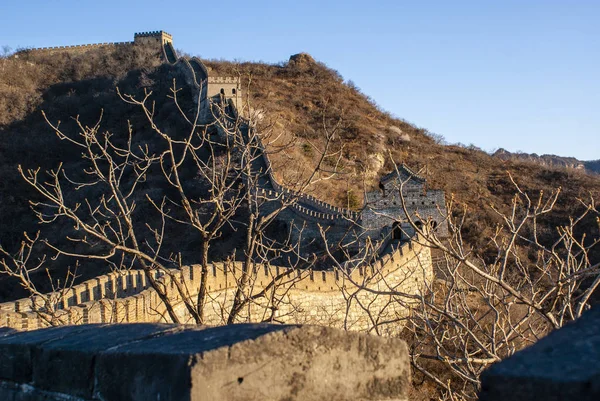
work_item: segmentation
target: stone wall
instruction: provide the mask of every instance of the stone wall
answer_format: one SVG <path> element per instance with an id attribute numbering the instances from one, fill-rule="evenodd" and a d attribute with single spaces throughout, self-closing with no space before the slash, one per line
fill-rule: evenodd
<path id="1" fill-rule="evenodd" d="M 21 52 L 31 52 L 47 54 L 53 54 L 63 52 L 67 52 L 73 54 L 81 54 L 93 50 L 101 48 L 111 48 L 136 45 L 153 46 L 159 51 L 166 43 L 172 43 L 172 36 L 164 31 L 155 31 L 151 32 L 134 33 L 134 42 L 116 42 L 89 44 L 66 46 L 47 47 L 26 49 Z"/>
<path id="2" fill-rule="evenodd" d="M 481 389 L 479 395 L 480 401 L 532 401 L 536 400 L 553 401 L 594 401 L 600 399 L 600 332 L 600 307 L 594 306 L 577 320 L 568 324 L 544 337 L 532 345 L 499 362 L 492 365 L 481 374 Z"/>
<path id="3" fill-rule="evenodd" d="M 357 331 L 369 331 L 384 335 L 391 335 L 397 333 L 409 312 L 410 302 L 399 302 L 398 297 L 375 293 L 392 291 L 412 295 L 426 291 L 426 286 L 433 278 L 429 248 L 421 248 L 418 253 L 411 251 L 408 243 L 402 250 L 387 256 L 375 266 L 354 270 L 349 278 L 338 271 L 323 271 L 305 272 L 299 281 L 295 282 L 289 287 L 285 286 L 273 293 L 282 300 L 273 316 L 275 321 L 291 324 L 314 324 Z M 211 293 L 212 302 L 206 314 L 208 324 L 223 324 L 223 312 L 229 311 L 233 295 L 233 288 Z M 240 321 L 262 321 L 269 318 L 271 311 L 263 298 L 241 314 Z M 259 289 L 269 282 L 269 277 L 259 274 L 254 282 Z M 373 274 L 375 269 L 382 274 Z"/>
<path id="4" fill-rule="evenodd" d="M 27 49 L 17 52 L 16 55 L 17 56 L 21 53 L 32 53 L 32 52 L 44 54 L 54 54 L 58 53 L 67 52 L 71 54 L 82 54 L 92 50 L 104 48 L 129 47 L 133 45 L 133 42 L 114 42 L 112 43 L 84 44 L 80 45 L 65 46 L 47 47 Z"/>
<path id="5" fill-rule="evenodd" d="M 142 270 L 130 270 L 122 272 L 114 272 L 86 281 L 67 290 L 63 293 L 48 294 L 47 298 L 52 300 L 53 304 L 59 311 L 59 315 L 64 317 L 65 322 L 71 324 L 84 324 L 92 321 L 107 322 L 117 322 L 122 315 L 131 307 L 130 303 L 135 303 L 140 294 L 149 288 L 146 275 Z M 0 304 L 0 327 L 9 327 L 19 330 L 31 330 L 46 327 L 47 323 L 31 310 L 35 308 L 44 308 L 44 301 L 39 296 Z M 157 303 L 158 297 L 148 296 L 147 301 L 156 298 Z M 154 277 L 159 278 L 158 272 L 153 272 Z M 147 320 L 141 316 L 142 322 Z M 143 314 L 143 307 L 139 312 Z M 94 316 L 97 312 L 100 316 Z M 122 300 L 132 298 L 128 301 Z"/>
<path id="6" fill-rule="evenodd" d="M 402 340 L 313 326 L 250 324 L 215 327 L 150 324 L 91 325 L 54 328 L 24 333 L 0 334 L 0 400 L 7 401 L 78 401 L 108 400 L 131 401 L 191 401 L 208 400 L 253 401 L 407 400 L 411 382 L 408 348 Z"/>
<path id="7" fill-rule="evenodd" d="M 263 321 L 275 305 L 273 320 L 277 322 L 323 324 L 334 327 L 388 334 L 398 328 L 397 322 L 406 316 L 409 305 L 397 302 L 389 295 L 381 295 L 373 292 L 391 290 L 412 295 L 425 291 L 433 278 L 430 249 L 411 242 L 395 250 L 370 266 L 356 268 L 347 276 L 340 270 L 324 271 L 311 271 L 289 270 L 276 266 L 255 266 L 249 286 L 254 295 L 275 282 L 274 290 L 265 292 L 269 299 L 278 299 L 277 305 L 265 304 L 267 298 L 261 298 L 240 314 L 238 321 L 243 322 Z M 67 324 L 142 322 L 167 322 L 165 306 L 153 289 L 149 288 L 142 272 L 133 270 L 122 274 L 114 273 L 84 282 L 70 290 L 58 303 L 64 305 L 59 313 Z M 232 264 L 212 263 L 208 279 L 209 301 L 205 311 L 207 322 L 216 325 L 225 323 L 241 271 L 242 265 L 238 262 Z M 32 310 L 33 302 L 38 300 L 22 299 L 14 302 L 0 304 L 0 326 L 23 330 L 33 330 L 49 325 Z M 200 266 L 193 265 L 184 267 L 160 278 L 165 285 L 179 317 L 185 322 L 193 322 L 171 280 L 179 280 L 187 288 L 191 299 L 195 299 L 200 283 Z"/>

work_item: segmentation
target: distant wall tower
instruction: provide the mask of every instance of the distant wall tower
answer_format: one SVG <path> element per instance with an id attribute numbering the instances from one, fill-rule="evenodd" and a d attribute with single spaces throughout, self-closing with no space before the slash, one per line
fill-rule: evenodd
<path id="1" fill-rule="evenodd" d="M 168 43 L 173 43 L 172 35 L 164 31 L 153 31 L 149 32 L 134 33 L 134 44 L 152 45 L 161 47 Z"/>

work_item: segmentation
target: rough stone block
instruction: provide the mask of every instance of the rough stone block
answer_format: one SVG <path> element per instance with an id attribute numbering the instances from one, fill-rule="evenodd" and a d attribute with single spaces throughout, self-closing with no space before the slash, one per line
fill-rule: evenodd
<path id="1" fill-rule="evenodd" d="M 16 382 L 27 383 L 31 382 L 33 369 L 32 356 L 34 350 L 40 345 L 50 341 L 68 335 L 86 330 L 84 326 L 69 326 L 69 328 L 62 327 L 45 329 L 21 333 L 4 337 L 0 337 L 0 369 L 0 379 Z"/>
<path id="2" fill-rule="evenodd" d="M 88 325 L 71 327 L 82 327 L 86 330 L 70 332 L 70 327 L 65 328 L 66 334 L 60 338 L 45 343 L 34 353 L 33 362 L 33 384 L 37 388 L 84 397 L 91 397 L 94 383 L 94 359 L 97 353 L 112 347 L 120 346 L 146 338 L 163 334 L 167 330 L 177 330 L 176 326 L 153 324 L 138 324 L 134 325 Z"/>
<path id="3" fill-rule="evenodd" d="M 536 343 L 501 362 L 493 365 L 483 373 L 480 401 L 502 401 L 509 400 L 516 401 L 533 400 L 556 401 L 586 401 L 600 400 L 600 309 L 596 308 L 584 314 L 579 320 L 551 333 Z"/>
<path id="4" fill-rule="evenodd" d="M 97 368 L 98 397 L 104 399 L 137 400 L 156 399 L 160 393 L 160 400 L 202 400 L 206 399 L 241 400 L 332 400 L 405 399 L 410 381 L 407 349 L 402 341 L 314 326 L 237 325 L 205 329 L 193 328 L 140 342 L 112 348 L 98 356 Z"/>
<path id="5" fill-rule="evenodd" d="M 13 334 L 18 333 L 18 331 L 14 329 L 6 327 L 0 327 L 0 337 L 5 337 Z"/>
<path id="6" fill-rule="evenodd" d="M 410 376 L 407 348 L 403 341 L 314 326 L 293 326 L 254 324 L 234 325 L 211 328 L 194 326 L 145 324 L 129 325 L 93 325 L 62 327 L 8 335 L 0 340 L 0 399 L 21 401 L 78 399 L 97 400 L 244 400 L 406 400 Z"/>

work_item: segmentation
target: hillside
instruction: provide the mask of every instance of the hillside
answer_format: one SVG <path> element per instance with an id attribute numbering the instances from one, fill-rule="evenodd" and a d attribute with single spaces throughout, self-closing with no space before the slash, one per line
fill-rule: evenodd
<path id="1" fill-rule="evenodd" d="M 174 73 L 168 66 L 162 65 L 158 54 L 141 47 L 134 48 L 100 49 L 77 55 L 65 53 L 52 55 L 23 53 L 15 57 L 0 59 L 0 101 L 0 177 L 0 244 L 7 251 L 13 253 L 17 251 L 26 231 L 30 236 L 41 230 L 40 238 L 62 238 L 73 230 L 73 226 L 64 220 L 50 225 L 39 225 L 30 207 L 29 200 L 40 200 L 39 196 L 24 180 L 18 172 L 19 164 L 25 169 L 40 167 L 42 172 L 61 167 L 68 171 L 80 171 L 80 150 L 75 146 L 59 140 L 46 123 L 41 113 L 42 109 L 53 122 L 61 120 L 61 127 L 70 132 L 77 132 L 77 126 L 71 118 L 78 115 L 84 124 L 93 125 L 103 112 L 102 129 L 121 134 L 126 133 L 128 120 L 143 133 L 144 118 L 138 111 L 122 102 L 115 91 L 116 85 L 127 92 L 138 92 L 146 88 L 153 88 L 158 98 L 164 101 L 157 103 L 164 119 L 178 112 L 165 101 Z M 12 279 L 0 274 L 0 299 L 13 298 L 26 295 Z M 64 267 L 75 267 L 75 261 L 69 258 L 58 258 L 57 260 L 47 259 L 44 267 L 60 271 L 53 278 L 64 283 L 65 277 Z M 78 269 L 78 282 L 109 271 L 110 267 L 103 263 L 92 264 L 92 268 Z M 40 290 L 48 291 L 50 287 L 44 270 L 36 273 Z M 137 143 L 149 142 L 148 137 L 139 134 L 136 138 Z M 64 241 L 57 241 L 57 246 L 65 245 Z M 38 255 L 30 261 L 34 264 Z"/>
<path id="2" fill-rule="evenodd" d="M 403 162 L 426 177 L 431 187 L 445 190 L 447 197 L 454 195 L 456 200 L 469 208 L 465 235 L 470 244 L 481 251 L 485 249 L 486 237 L 499 221 L 488 205 L 508 205 L 516 191 L 509 179 L 509 173 L 523 189 L 531 193 L 561 188 L 562 192 L 556 215 L 548 223 L 549 231 L 575 211 L 579 205 L 573 200 L 578 197 L 589 198 L 590 192 L 597 200 L 600 193 L 600 177 L 558 167 L 549 167 L 516 160 L 502 160 L 478 149 L 452 145 L 444 145 L 438 137 L 429 133 L 425 128 L 417 127 L 404 120 L 394 118 L 350 82 L 346 82 L 337 72 L 314 60 L 308 55 L 294 55 L 288 62 L 275 65 L 248 62 L 239 64 L 222 61 L 206 61 L 207 66 L 217 75 L 239 75 L 251 78 L 249 90 L 253 109 L 264 110 L 268 119 L 276 121 L 275 125 L 283 135 L 295 135 L 298 140 L 291 155 L 272 154 L 276 174 L 281 177 L 291 175 L 306 163 L 314 162 L 314 154 L 309 146 L 323 140 L 324 125 L 330 128 L 341 118 L 340 144 L 343 148 L 343 165 L 345 172 L 337 180 L 327 181 L 308 190 L 316 197 L 343 206 L 349 206 L 348 191 L 354 192 L 362 203 L 362 191 L 376 188 L 379 177 L 392 170 L 392 161 Z M 597 234 L 597 226 L 591 221 L 590 230 Z"/>
<path id="3" fill-rule="evenodd" d="M 443 144 L 425 129 L 395 118 L 381 109 L 350 82 L 346 82 L 339 74 L 302 53 L 278 65 L 250 62 L 205 61 L 213 75 L 242 76 L 251 102 L 251 110 L 263 116 L 259 126 L 272 128 L 272 133 L 282 144 L 296 139 L 292 148 L 271 154 L 275 173 L 285 183 L 314 163 L 318 153 L 313 147 L 322 144 L 325 130 L 331 130 L 339 123 L 335 145 L 342 153 L 342 173 L 335 179 L 322 182 L 307 191 L 314 196 L 340 206 L 360 207 L 363 191 L 377 187 L 378 178 L 392 169 L 392 160 L 406 163 L 427 178 L 431 187 L 445 190 L 448 198 L 453 194 L 459 203 L 469 208 L 465 236 L 471 246 L 485 255 L 487 239 L 499 219 L 489 208 L 489 204 L 508 205 L 515 191 L 510 183 L 508 173 L 527 191 L 536 192 L 562 188 L 557 214 L 543 224 L 542 240 L 552 240 L 553 228 L 578 210 L 577 197 L 600 196 L 600 178 L 580 172 L 493 157 L 480 150 Z M 19 164 L 29 167 L 56 168 L 62 161 L 65 168 L 77 166 L 78 151 L 57 139 L 40 115 L 42 109 L 54 120 L 59 120 L 72 129 L 76 128 L 68 117 L 79 114 L 86 125 L 95 122 L 100 112 L 104 110 L 102 129 L 121 135 L 126 132 L 128 119 L 138 134 L 135 140 L 149 144 L 143 117 L 117 97 L 114 88 L 118 85 L 124 92 L 140 94 L 144 89 L 152 89 L 158 115 L 170 132 L 176 133 L 180 127 L 174 121 L 175 109 L 166 97 L 173 78 L 183 84 L 183 79 L 174 68 L 160 63 L 156 54 L 138 48 L 132 52 L 97 50 L 82 56 L 71 55 L 51 56 L 24 54 L 17 58 L 0 59 L 0 171 L 2 179 L 0 186 L 0 242 L 8 251 L 16 248 L 24 231 L 34 232 L 39 229 L 26 201 L 36 198 L 36 194 L 24 183 L 17 170 Z M 181 251 L 186 263 L 194 262 L 197 250 L 193 238 L 172 244 L 174 251 Z M 60 223 L 52 227 L 41 227 L 45 236 L 50 237 L 73 228 Z M 14 296 L 0 280 L 0 298 Z M 597 237 L 599 227 L 590 219 L 587 232 Z M 95 273 L 83 273 L 82 280 Z"/>

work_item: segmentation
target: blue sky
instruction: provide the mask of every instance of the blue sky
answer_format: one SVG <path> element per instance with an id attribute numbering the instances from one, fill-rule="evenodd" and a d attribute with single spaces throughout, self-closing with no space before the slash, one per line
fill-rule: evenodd
<path id="1" fill-rule="evenodd" d="M 446 137 L 447 141 L 474 144 L 488 151 L 502 146 L 509 150 L 573 156 L 583 160 L 600 159 L 600 0 L 492 1 L 331 1 L 297 0 L 225 2 L 189 1 L 69 1 L 65 0 L 23 1 L 4 0 L 0 10 L 0 45 L 36 47 L 131 40 L 136 31 L 164 30 L 174 35 L 175 47 L 202 57 L 273 62 L 285 61 L 293 53 L 306 52 L 337 70 L 394 115 Z"/>

